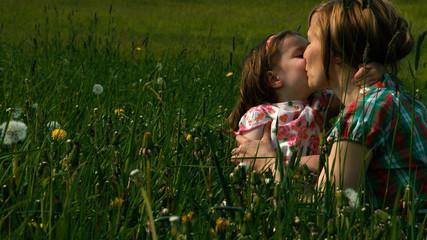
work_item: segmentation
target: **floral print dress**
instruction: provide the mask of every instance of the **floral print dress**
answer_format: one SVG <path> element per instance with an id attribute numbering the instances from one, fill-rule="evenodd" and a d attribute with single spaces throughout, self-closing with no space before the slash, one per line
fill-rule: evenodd
<path id="1" fill-rule="evenodd" d="M 299 100 L 284 102 L 269 104 L 264 104 L 253 107 L 243 115 L 239 123 L 239 129 L 235 134 L 237 135 L 242 133 L 262 126 L 272 121 L 271 128 L 271 137 L 273 145 L 275 149 L 279 145 L 284 157 L 289 158 L 295 153 L 302 151 L 302 156 L 314 155 L 319 154 L 319 146 L 321 129 L 323 129 L 323 120 L 325 118 L 328 107 L 335 95 L 332 91 L 326 90 L 315 93 L 306 100 Z"/>

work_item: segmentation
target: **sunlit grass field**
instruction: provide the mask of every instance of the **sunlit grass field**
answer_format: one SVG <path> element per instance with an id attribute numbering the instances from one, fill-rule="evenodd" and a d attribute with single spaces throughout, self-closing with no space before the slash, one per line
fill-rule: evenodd
<path id="1" fill-rule="evenodd" d="M 289 167 L 278 184 L 274 182 L 270 173 L 260 174 L 235 171 L 235 165 L 230 162 L 230 151 L 235 146 L 226 121 L 237 97 L 241 64 L 249 49 L 269 34 L 286 29 L 299 29 L 305 36 L 307 15 L 317 1 L 234 1 L 115 1 L 106 3 L 101 1 L 21 1 L 3 0 L 0 7 L 0 124 L 13 125 L 13 120 L 26 124 L 25 137 L 9 144 L 4 136 L 0 141 L 0 239 L 113 239 L 261 239 L 286 237 L 290 239 L 341 239 L 345 238 L 368 239 L 425 239 L 426 233 L 414 217 L 417 207 L 409 193 L 397 199 L 396 209 L 374 209 L 362 197 L 360 207 L 352 207 L 344 193 L 328 189 L 322 197 L 306 187 L 315 177 L 306 170 Z M 426 103 L 427 91 L 425 86 L 427 46 L 420 44 L 419 61 L 415 61 L 415 52 L 402 61 L 402 77 L 408 90 L 414 92 Z M 427 6 L 419 1 L 396 1 L 403 14 L 411 20 L 415 39 L 425 30 Z M 405 218 L 395 215 L 402 202 L 406 203 L 404 209 Z"/>

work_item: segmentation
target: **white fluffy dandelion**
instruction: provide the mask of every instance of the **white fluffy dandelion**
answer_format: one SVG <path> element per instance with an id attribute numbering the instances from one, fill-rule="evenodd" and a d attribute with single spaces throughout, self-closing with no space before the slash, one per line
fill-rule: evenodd
<path id="1" fill-rule="evenodd" d="M 350 207 L 355 208 L 359 207 L 360 205 L 360 201 L 359 197 L 358 192 L 351 188 L 347 188 L 344 192 L 344 195 L 348 198 L 349 204 Z"/>
<path id="2" fill-rule="evenodd" d="M 177 216 L 170 216 L 169 221 L 172 223 L 177 222 L 181 220 L 181 217 Z"/>
<path id="3" fill-rule="evenodd" d="M 246 163 L 242 162 L 240 163 L 239 164 L 239 168 L 241 168 L 245 170 L 246 171 L 250 170 L 249 169 L 249 167 Z"/>
<path id="4" fill-rule="evenodd" d="M 103 89 L 102 85 L 98 84 L 94 84 L 93 89 L 94 94 L 99 95 L 103 93 Z"/>
<path id="5" fill-rule="evenodd" d="M 10 123 L 5 122 L 0 125 L 1 138 L 0 139 L 4 139 L 3 144 L 5 145 L 9 145 L 20 142 L 25 140 L 27 132 L 27 126 L 22 122 L 12 120 L 8 122 Z M 7 125 L 7 130 L 6 128 Z"/>
<path id="6" fill-rule="evenodd" d="M 156 67 L 158 71 L 160 71 L 164 68 L 163 67 L 162 63 L 158 62 Z"/>
<path id="7" fill-rule="evenodd" d="M 60 129 L 61 127 L 61 126 L 58 122 L 54 121 L 51 121 L 47 123 L 46 126 L 50 131 L 52 131 L 56 129 Z"/>
<path id="8" fill-rule="evenodd" d="M 162 77 L 158 77 L 156 80 L 156 83 L 159 85 L 163 85 L 164 81 Z"/>
<path id="9" fill-rule="evenodd" d="M 130 178 L 137 186 L 141 186 L 143 182 L 143 177 L 139 170 L 140 169 L 135 169 L 130 172 Z"/>
<path id="10" fill-rule="evenodd" d="M 13 119 L 17 119 L 21 117 L 22 113 L 22 108 L 20 107 L 17 107 L 13 108 L 11 112 L 11 116 Z"/>

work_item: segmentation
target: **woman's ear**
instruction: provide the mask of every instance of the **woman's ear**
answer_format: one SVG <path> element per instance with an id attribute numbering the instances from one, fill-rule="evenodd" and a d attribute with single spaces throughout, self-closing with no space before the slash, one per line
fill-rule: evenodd
<path id="1" fill-rule="evenodd" d="M 273 88 L 281 88 L 283 86 L 283 82 L 273 73 L 275 72 L 269 71 L 267 73 L 267 77 L 268 85 Z"/>

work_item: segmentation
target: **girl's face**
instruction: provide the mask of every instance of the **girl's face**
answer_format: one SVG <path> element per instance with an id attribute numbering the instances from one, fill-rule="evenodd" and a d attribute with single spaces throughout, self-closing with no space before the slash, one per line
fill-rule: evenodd
<path id="1" fill-rule="evenodd" d="M 324 67 L 323 58 L 321 48 L 321 41 L 316 31 L 317 14 L 314 14 L 312 17 L 311 23 L 307 34 L 309 43 L 304 53 L 304 58 L 306 62 L 306 68 L 308 79 L 308 86 L 315 90 L 321 90 L 327 88 L 328 82 L 325 74 Z"/>
<path id="2" fill-rule="evenodd" d="M 306 65 L 303 55 L 308 43 L 306 39 L 297 35 L 292 35 L 287 37 L 282 41 L 280 49 L 282 54 L 279 63 L 271 70 L 274 74 L 283 84 L 279 91 L 279 101 L 301 100 L 306 99 L 313 93 L 313 90 L 309 88 L 307 80 L 307 74 L 305 69 Z"/>

